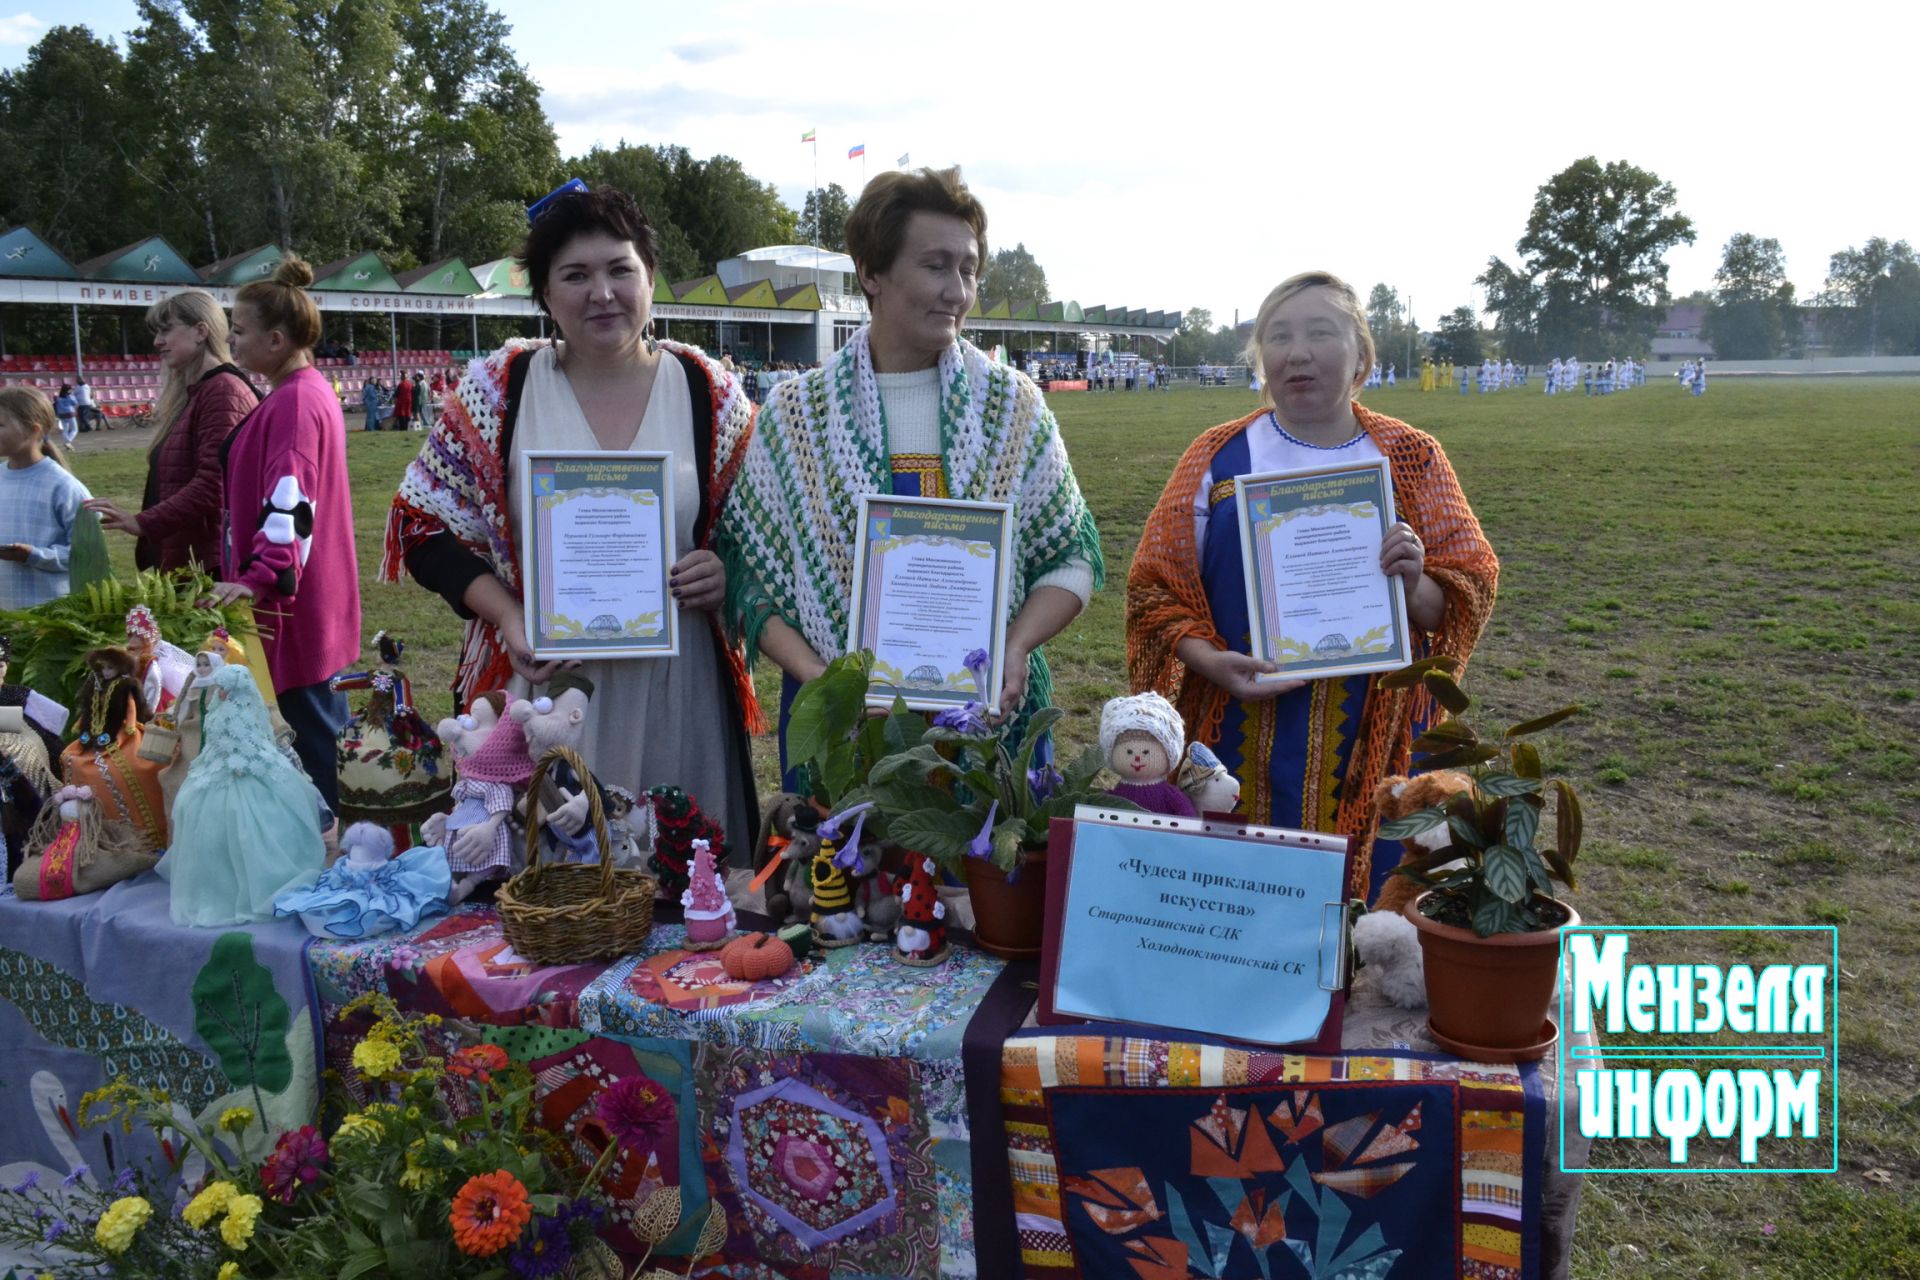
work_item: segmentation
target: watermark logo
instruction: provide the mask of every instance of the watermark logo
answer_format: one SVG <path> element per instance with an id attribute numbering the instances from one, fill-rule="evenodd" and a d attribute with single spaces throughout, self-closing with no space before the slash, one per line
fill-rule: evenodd
<path id="1" fill-rule="evenodd" d="M 1560 1128 L 1561 1168 L 1594 1173 L 1830 1173 L 1838 1170 L 1837 1025 L 1838 929 L 1831 926 L 1581 926 L 1563 930 L 1558 1063 L 1563 1092 L 1570 1095 Z"/>

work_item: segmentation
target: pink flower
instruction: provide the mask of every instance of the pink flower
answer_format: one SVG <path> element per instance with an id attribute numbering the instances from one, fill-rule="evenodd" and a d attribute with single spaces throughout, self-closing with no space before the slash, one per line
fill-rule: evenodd
<path id="1" fill-rule="evenodd" d="M 644 1074 L 620 1080 L 602 1093 L 597 1105 L 598 1117 L 612 1137 L 624 1147 L 646 1150 L 655 1147 L 676 1130 L 677 1106 L 668 1091 L 656 1081 Z"/>
<path id="2" fill-rule="evenodd" d="M 261 1166 L 261 1178 L 267 1193 L 282 1204 L 291 1204 L 299 1187 L 317 1181 L 321 1175 L 328 1158 L 327 1145 L 313 1125 L 307 1125 L 283 1133 L 273 1152 Z"/>

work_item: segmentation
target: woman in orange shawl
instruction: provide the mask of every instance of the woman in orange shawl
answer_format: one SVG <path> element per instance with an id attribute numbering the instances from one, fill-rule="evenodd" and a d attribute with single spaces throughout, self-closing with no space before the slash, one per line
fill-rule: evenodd
<path id="1" fill-rule="evenodd" d="M 1408 770 L 1412 736 L 1435 716 L 1430 695 L 1378 689 L 1377 675 L 1258 683 L 1255 675 L 1278 669 L 1251 656 L 1233 478 L 1384 457 L 1389 462 L 1398 517 L 1382 543 L 1381 572 L 1403 579 L 1416 658 L 1445 653 L 1465 662 L 1495 602 L 1498 564 L 1437 440 L 1399 421 L 1371 412 L 1353 400 L 1376 356 L 1364 313 L 1351 286 L 1327 272 L 1296 274 L 1271 291 L 1258 313 L 1247 353 L 1264 378 L 1263 409 L 1205 432 L 1183 455 L 1150 517 L 1130 573 L 1127 598 L 1128 656 L 1132 688 L 1157 690 L 1176 702 L 1191 740 L 1209 744 L 1242 783 L 1242 810 L 1252 822 L 1347 834 L 1356 841 L 1355 874 L 1348 893 L 1371 900 L 1398 858 L 1380 857 L 1380 875 L 1373 875 L 1371 794 L 1381 777 Z"/>

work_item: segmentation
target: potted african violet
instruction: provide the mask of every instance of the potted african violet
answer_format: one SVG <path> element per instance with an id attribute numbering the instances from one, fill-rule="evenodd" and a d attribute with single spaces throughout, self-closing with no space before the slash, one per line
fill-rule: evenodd
<path id="1" fill-rule="evenodd" d="M 1095 788 L 1094 780 L 1106 763 L 1097 746 L 1090 746 L 1067 765 L 1034 765 L 1035 744 L 1064 717 L 1060 708 L 1040 708 L 1022 726 L 1010 719 L 996 726 L 988 722 L 978 702 L 939 712 L 915 731 L 896 714 L 888 718 L 887 736 L 897 748 L 872 766 L 862 797 L 874 799 L 890 840 L 927 856 L 968 883 L 975 920 L 974 941 L 985 950 L 1009 959 L 1034 959 L 1039 955 L 1045 903 L 1047 844 L 1051 819 L 1071 816 L 1080 803 L 1130 809 L 1135 806 Z M 986 654 L 976 652 L 975 676 L 983 681 Z"/>
<path id="2" fill-rule="evenodd" d="M 1567 780 L 1546 778 L 1539 750 L 1526 739 L 1571 717 L 1580 709 L 1574 705 L 1509 727 L 1495 739 L 1484 739 L 1462 719 L 1472 702 L 1449 673 L 1458 666 L 1448 657 L 1422 661 L 1382 679 L 1385 689 L 1424 687 L 1450 715 L 1414 741 L 1420 770 L 1460 769 L 1473 784 L 1447 801 L 1380 825 L 1379 837 L 1402 840 L 1445 826 L 1453 839 L 1435 851 L 1410 844 L 1399 870 L 1427 888 L 1403 912 L 1420 934 L 1432 1035 L 1445 1049 L 1475 1061 L 1519 1061 L 1544 1056 L 1558 1035 L 1547 1015 L 1559 981 L 1560 931 L 1580 921 L 1575 909 L 1551 895 L 1554 882 L 1575 888 L 1573 865 L 1581 842 L 1582 816 L 1578 797 Z M 1552 793 L 1554 845 L 1541 848 L 1537 841 Z"/>

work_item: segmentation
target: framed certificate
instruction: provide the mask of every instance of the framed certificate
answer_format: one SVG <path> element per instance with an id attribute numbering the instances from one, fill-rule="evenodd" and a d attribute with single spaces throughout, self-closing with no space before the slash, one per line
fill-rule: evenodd
<path id="1" fill-rule="evenodd" d="M 1009 504 L 871 495 L 860 498 L 849 624 L 849 650 L 872 650 L 874 659 L 868 702 L 889 707 L 899 695 L 911 709 L 937 711 L 981 699 L 994 714 L 1004 675 L 1004 653 L 1012 558 L 1012 511 Z M 984 700 L 965 659 L 982 650 L 987 656 L 987 688 Z"/>
<path id="2" fill-rule="evenodd" d="M 1344 836 L 1256 826 L 1235 820 L 1189 819 L 1079 805 L 1073 818 L 1052 821 L 1038 1020 L 1043 1026 L 1088 1020 L 1135 1024 L 1270 1045 L 1306 1046 L 1311 1052 L 1338 1052 L 1347 985 L 1348 921 L 1344 890 L 1351 867 L 1349 843 Z"/>
<path id="3" fill-rule="evenodd" d="M 1381 572 L 1379 558 L 1385 534 L 1394 519 L 1391 473 L 1385 459 L 1361 463 L 1235 479 L 1252 655 L 1281 667 L 1263 680 L 1304 679 L 1400 669 L 1413 661 L 1402 580 Z"/>
<path id="4" fill-rule="evenodd" d="M 521 564 L 528 639 L 536 659 L 640 658 L 676 655 L 678 645 L 678 608 L 668 588 L 668 573 L 675 560 L 673 455 L 662 452 L 607 453 L 527 450 L 521 478 Z"/>

